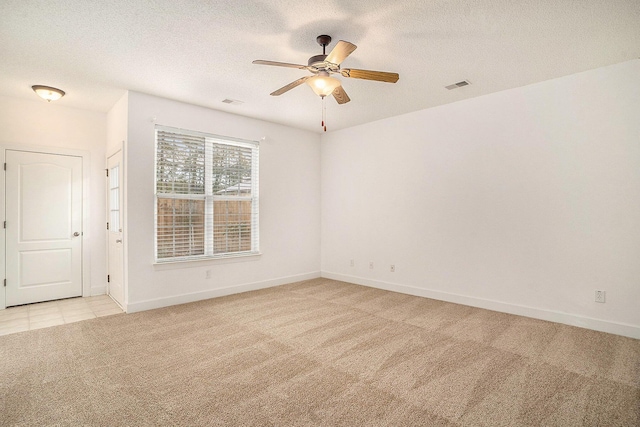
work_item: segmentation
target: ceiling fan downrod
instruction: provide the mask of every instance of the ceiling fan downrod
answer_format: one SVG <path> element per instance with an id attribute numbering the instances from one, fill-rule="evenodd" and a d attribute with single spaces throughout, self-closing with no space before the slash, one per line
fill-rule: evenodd
<path id="1" fill-rule="evenodd" d="M 332 39 L 329 35 L 319 35 L 316 39 L 317 43 L 321 45 L 323 50 L 323 55 L 326 55 L 326 46 L 329 45 Z"/>

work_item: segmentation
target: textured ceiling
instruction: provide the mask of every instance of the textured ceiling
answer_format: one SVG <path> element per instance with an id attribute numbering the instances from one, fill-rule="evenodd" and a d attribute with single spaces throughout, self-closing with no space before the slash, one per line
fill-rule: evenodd
<path id="1" fill-rule="evenodd" d="M 342 67 L 398 72 L 401 79 L 395 84 L 340 78 L 352 101 L 342 106 L 327 98 L 329 131 L 592 69 L 640 57 L 640 0 L 546 0 L 524 1 L 500 0 L 439 0 L 427 1 L 333 0 L 319 1 L 297 0 L 262 1 L 254 0 L 186 1 L 164 0 L 68 0 L 64 1 L 2 0 L 0 7 L 0 96 L 35 98 L 30 86 L 38 83 L 58 87 L 68 92 L 59 105 L 106 112 L 127 89 L 320 132 L 321 100 L 305 84 L 277 98 L 268 94 L 307 73 L 303 70 L 252 65 L 254 58 L 306 64 L 308 57 L 322 53 L 315 40 L 318 34 L 330 34 L 335 42 L 341 39 L 357 44 L 357 50 L 343 62 Z M 472 85 L 449 91 L 444 86 L 467 79 Z M 241 106 L 221 103 L 226 98 L 244 101 Z"/>

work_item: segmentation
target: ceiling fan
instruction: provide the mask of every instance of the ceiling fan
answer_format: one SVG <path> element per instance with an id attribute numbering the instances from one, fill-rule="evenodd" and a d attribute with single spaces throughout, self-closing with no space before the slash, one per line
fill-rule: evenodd
<path id="1" fill-rule="evenodd" d="M 327 35 L 321 35 L 316 38 L 317 43 L 322 46 L 323 54 L 310 57 L 306 66 L 296 64 L 262 60 L 255 60 L 252 64 L 268 65 L 309 70 L 313 75 L 300 78 L 271 93 L 272 96 L 278 96 L 306 82 L 314 91 L 318 95 L 322 98 L 331 94 L 340 105 L 350 101 L 339 80 L 331 76 L 331 74 L 339 74 L 345 77 L 393 83 L 397 82 L 400 76 L 396 73 L 355 69 L 341 69 L 340 65 L 358 46 L 346 41 L 340 40 L 327 56 L 325 51 L 326 47 L 331 41 L 331 37 Z"/>

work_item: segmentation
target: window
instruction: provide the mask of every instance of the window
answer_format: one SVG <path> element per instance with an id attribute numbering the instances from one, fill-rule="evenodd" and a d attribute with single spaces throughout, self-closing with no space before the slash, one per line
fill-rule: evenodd
<path id="1" fill-rule="evenodd" d="M 258 253 L 259 236 L 258 221 L 258 143 L 221 137 L 178 129 L 156 126 L 156 195 L 155 199 L 156 259 L 159 262 L 241 255 Z"/>
<path id="2" fill-rule="evenodd" d="M 120 197 L 119 174 L 119 165 L 115 165 L 108 171 L 109 177 L 109 189 L 110 193 L 109 198 L 109 209 L 110 213 L 109 217 L 110 231 L 113 233 L 117 233 L 121 232 L 120 221 Z"/>

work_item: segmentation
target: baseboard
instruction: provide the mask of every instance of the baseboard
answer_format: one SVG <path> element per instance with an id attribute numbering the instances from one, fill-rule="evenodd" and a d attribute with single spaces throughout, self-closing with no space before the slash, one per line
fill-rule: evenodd
<path id="1" fill-rule="evenodd" d="M 250 283 L 214 289 L 162 298 L 130 303 L 126 305 L 126 313 L 132 313 L 181 304 L 230 295 L 245 292 L 267 288 L 321 277 L 320 271 L 272 279 L 264 281 Z"/>
<path id="2" fill-rule="evenodd" d="M 640 339 L 640 327 L 570 314 L 490 300 L 438 291 L 399 284 L 391 283 L 337 273 L 322 271 L 321 277 L 348 282 L 360 285 L 449 302 L 517 315 L 569 325 L 633 338 Z"/>

